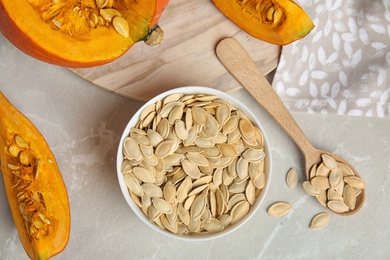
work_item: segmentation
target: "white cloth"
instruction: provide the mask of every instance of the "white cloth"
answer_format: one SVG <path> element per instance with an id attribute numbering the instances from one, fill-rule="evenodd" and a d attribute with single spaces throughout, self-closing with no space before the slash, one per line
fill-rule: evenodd
<path id="1" fill-rule="evenodd" d="M 274 76 L 273 86 L 290 111 L 304 111 L 310 113 L 324 113 L 344 115 L 371 116 L 383 117 L 390 116 L 390 0 L 297 0 L 296 3 L 300 5 L 312 19 L 315 27 L 306 37 L 302 39 L 283 47 L 280 62 Z"/>

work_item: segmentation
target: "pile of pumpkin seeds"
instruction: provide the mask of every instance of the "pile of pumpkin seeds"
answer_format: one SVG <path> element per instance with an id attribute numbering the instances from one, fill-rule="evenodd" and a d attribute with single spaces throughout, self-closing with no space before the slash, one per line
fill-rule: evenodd
<path id="1" fill-rule="evenodd" d="M 353 171 L 346 165 L 344 163 L 338 162 L 332 157 L 326 154 L 322 154 L 321 157 L 322 161 L 318 164 L 314 164 L 310 170 L 309 179 L 303 183 L 303 187 L 307 193 L 315 197 L 319 201 L 321 205 L 328 208 L 332 211 L 338 213 L 344 213 L 349 211 L 355 209 L 356 199 L 365 187 L 365 182 L 359 177 L 354 175 Z M 268 213 L 273 216 L 281 216 L 287 214 L 292 208 L 290 204 L 286 202 L 277 202 L 270 206 L 268 210 Z M 322 212 L 313 217 L 310 224 L 310 229 L 320 229 L 327 225 L 329 218 L 329 214 L 325 212 Z M 286 183 L 290 188 L 294 188 L 298 182 L 298 175 L 294 168 L 291 168 L 286 175 Z"/>
<path id="2" fill-rule="evenodd" d="M 130 131 L 129 136 L 124 139 L 123 146 L 124 159 L 121 169 L 125 183 L 134 202 L 151 221 L 162 228 L 179 235 L 212 233 L 221 231 L 243 219 L 248 213 L 265 186 L 266 176 L 264 169 L 264 159 L 266 155 L 264 150 L 262 133 L 251 121 L 244 112 L 214 95 L 188 94 L 172 94 L 159 101 L 148 106 L 141 113 L 138 123 Z"/>

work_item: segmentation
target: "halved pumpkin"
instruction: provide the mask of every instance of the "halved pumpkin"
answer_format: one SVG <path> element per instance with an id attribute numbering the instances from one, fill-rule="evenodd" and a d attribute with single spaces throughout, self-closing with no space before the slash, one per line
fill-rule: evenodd
<path id="1" fill-rule="evenodd" d="M 14 222 L 21 242 L 28 256 L 32 259 L 47 259 L 61 252 L 67 245 L 70 233 L 70 208 L 66 188 L 54 157 L 44 138 L 34 125 L 6 99 L 0 91 L 0 149 L 1 169 L 6 193 Z"/>
<path id="2" fill-rule="evenodd" d="M 112 61 L 123 55 L 134 43 L 148 38 L 151 33 L 157 26 L 158 21 L 169 0 L 65 0 L 0 0 L 0 30 L 7 39 L 28 55 L 49 63 L 69 67 L 90 67 L 104 64 Z M 117 16 L 122 17 L 125 21 L 118 18 L 116 24 L 113 20 Z"/>
<path id="3" fill-rule="evenodd" d="M 213 2 L 217 8 L 240 28 L 249 34 L 259 39 L 278 45 L 285 45 L 302 38 L 308 34 L 314 27 L 314 25 L 310 18 L 301 7 L 291 0 L 213 0 Z"/>

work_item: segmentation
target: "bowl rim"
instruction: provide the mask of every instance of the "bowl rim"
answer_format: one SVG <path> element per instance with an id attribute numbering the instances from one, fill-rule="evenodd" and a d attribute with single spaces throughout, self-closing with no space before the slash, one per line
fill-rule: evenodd
<path id="1" fill-rule="evenodd" d="M 228 234 L 229 234 L 243 226 L 257 211 L 263 202 L 268 191 L 272 174 L 272 156 L 268 138 L 260 121 L 248 107 L 236 98 L 222 91 L 210 87 L 200 86 L 182 86 L 161 93 L 152 98 L 139 108 L 126 125 L 122 133 L 117 150 L 116 165 L 117 175 L 119 184 L 122 194 L 130 208 L 141 221 L 154 230 L 169 237 L 176 239 L 188 241 L 204 241 L 219 238 Z M 251 206 L 249 211 L 245 217 L 233 225 L 229 226 L 221 232 L 206 234 L 178 235 L 170 232 L 169 230 L 164 229 L 149 221 L 147 217 L 135 203 L 128 193 L 128 189 L 124 182 L 123 174 L 121 170 L 121 166 L 123 159 L 122 147 L 125 138 L 129 135 L 131 127 L 132 127 L 138 122 L 141 112 L 148 106 L 160 100 L 169 95 L 178 93 L 189 94 L 209 94 L 218 96 L 218 97 L 227 101 L 232 105 L 243 111 L 251 120 L 254 125 L 260 129 L 263 135 L 264 146 L 265 154 L 266 154 L 264 166 L 264 171 L 266 175 L 266 183 L 260 195 L 256 200 L 255 204 Z"/>

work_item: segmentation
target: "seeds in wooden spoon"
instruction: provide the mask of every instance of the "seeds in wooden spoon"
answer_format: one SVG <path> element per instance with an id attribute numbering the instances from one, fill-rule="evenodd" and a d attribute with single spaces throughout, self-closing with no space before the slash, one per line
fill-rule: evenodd
<path id="1" fill-rule="evenodd" d="M 333 170 L 337 167 L 337 163 L 335 159 L 332 157 L 326 154 L 322 154 L 321 157 L 323 162 L 328 169 Z"/>
<path id="2" fill-rule="evenodd" d="M 360 191 L 365 188 L 365 182 L 359 177 L 354 175 L 352 170 L 345 164 L 337 161 L 327 154 L 321 154 L 322 161 L 319 164 L 313 165 L 310 171 L 310 180 L 303 183 L 304 189 L 311 195 L 317 197 L 323 206 L 325 203 L 328 208 L 337 213 L 343 213 L 355 209 L 356 199 L 358 195 L 355 190 L 356 189 Z M 325 192 L 326 198 L 318 196 L 324 195 Z"/>

